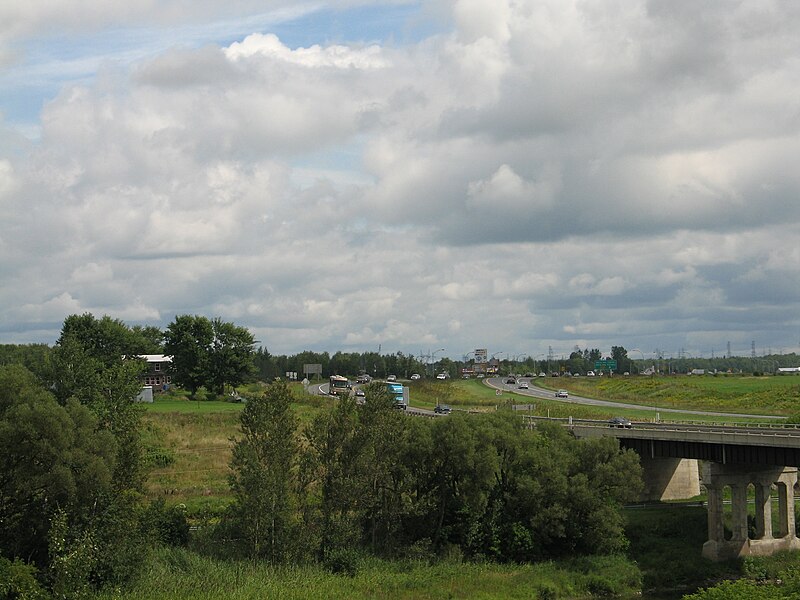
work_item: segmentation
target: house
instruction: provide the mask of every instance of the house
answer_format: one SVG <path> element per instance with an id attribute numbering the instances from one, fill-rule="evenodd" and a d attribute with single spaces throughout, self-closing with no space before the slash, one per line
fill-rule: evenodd
<path id="1" fill-rule="evenodd" d="M 152 386 L 155 391 L 165 391 L 171 383 L 171 377 L 169 373 L 173 357 L 165 355 L 143 355 L 139 357 L 147 361 L 148 369 L 141 379 L 144 386 Z"/>

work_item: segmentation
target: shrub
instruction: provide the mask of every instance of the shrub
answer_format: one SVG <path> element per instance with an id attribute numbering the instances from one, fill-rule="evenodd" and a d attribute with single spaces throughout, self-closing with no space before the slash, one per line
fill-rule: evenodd
<path id="1" fill-rule="evenodd" d="M 13 563 L 7 559 L 0 557 L 0 600 L 15 599 L 38 600 L 46 600 L 50 597 L 36 579 L 36 568 L 17 559 Z"/>
<path id="2" fill-rule="evenodd" d="M 535 593 L 534 597 L 538 600 L 556 600 L 558 597 L 558 593 L 557 589 L 555 585 L 549 582 L 545 582 L 537 585 L 534 591 Z"/>
<path id="3" fill-rule="evenodd" d="M 359 557 L 357 552 L 351 549 L 340 548 L 331 550 L 327 553 L 323 562 L 323 566 L 329 571 L 334 574 L 355 577 L 358 570 Z"/>

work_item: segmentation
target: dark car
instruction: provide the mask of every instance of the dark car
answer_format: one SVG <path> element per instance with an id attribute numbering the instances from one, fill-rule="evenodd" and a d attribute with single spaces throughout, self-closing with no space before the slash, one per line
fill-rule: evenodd
<path id="1" fill-rule="evenodd" d="M 628 428 L 632 428 L 632 424 L 631 421 L 624 417 L 619 416 L 611 418 L 608 422 L 609 427 Z"/>
<path id="2" fill-rule="evenodd" d="M 437 414 L 450 414 L 451 412 L 451 408 L 449 405 L 443 404 L 439 404 L 434 408 L 434 412 Z"/>
<path id="3" fill-rule="evenodd" d="M 506 379 L 505 383 L 508 384 L 514 384 L 516 383 L 516 379 L 514 377 L 510 377 Z"/>

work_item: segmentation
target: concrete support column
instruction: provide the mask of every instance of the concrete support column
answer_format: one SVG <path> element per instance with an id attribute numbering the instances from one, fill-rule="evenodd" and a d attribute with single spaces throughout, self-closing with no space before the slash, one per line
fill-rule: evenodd
<path id="1" fill-rule="evenodd" d="M 783 538 L 795 535 L 794 500 L 794 494 L 793 485 L 790 485 L 783 481 L 777 483 L 778 496 L 779 524 L 779 537 Z"/>
<path id="2" fill-rule="evenodd" d="M 643 470 L 644 491 L 640 499 L 648 501 L 657 501 L 686 499 L 694 497 L 700 494 L 698 461 L 691 459 L 657 458 L 643 456 L 639 459 Z"/>
<path id="3" fill-rule="evenodd" d="M 755 486 L 755 510 L 756 532 L 756 539 L 765 540 L 773 539 L 772 526 L 772 521 L 771 484 L 758 482 Z"/>
<path id="4" fill-rule="evenodd" d="M 800 542 L 795 533 L 794 500 L 794 486 L 797 481 L 797 469 L 793 467 L 761 467 L 754 465 L 725 465 L 711 462 L 708 477 L 704 482 L 708 492 L 708 520 L 709 540 L 703 545 L 703 556 L 716 561 L 751 555 L 766 556 L 782 550 L 800 550 Z M 723 512 L 721 506 L 721 491 L 726 485 L 730 487 L 732 495 L 732 538 L 726 541 L 722 534 Z M 756 539 L 747 538 L 747 488 L 751 481 L 755 486 L 756 504 L 755 511 L 757 530 Z M 778 488 L 780 537 L 772 535 L 772 512 L 770 487 L 774 482 Z"/>
<path id="5" fill-rule="evenodd" d="M 707 485 L 708 507 L 708 533 L 709 541 L 715 543 L 724 541 L 723 514 L 723 504 L 722 489 L 712 484 Z"/>
<path id="6" fill-rule="evenodd" d="M 731 485 L 732 499 L 732 521 L 731 525 L 732 533 L 732 541 L 738 542 L 742 542 L 748 539 L 747 518 L 747 490 L 748 482 L 743 481 Z"/>

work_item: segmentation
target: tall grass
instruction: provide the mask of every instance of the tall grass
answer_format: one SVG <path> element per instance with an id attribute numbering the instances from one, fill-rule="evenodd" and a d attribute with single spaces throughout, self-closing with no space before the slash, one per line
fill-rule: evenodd
<path id="1" fill-rule="evenodd" d="M 640 586 L 639 571 L 634 564 L 621 557 L 599 557 L 564 563 L 549 562 L 533 565 L 507 565 L 448 562 L 431 565 L 422 562 L 363 559 L 355 577 L 334 575 L 315 565 L 275 567 L 262 563 L 213 560 L 183 549 L 158 549 L 149 559 L 142 575 L 128 589 L 104 591 L 97 599 L 123 598 L 134 600 L 218 600 L 222 598 L 233 600 L 270 599 L 293 600 L 315 600 L 324 598 L 430 600 L 464 598 L 489 600 L 494 599 L 566 598 L 583 599 L 605 596 L 634 597 Z"/>

